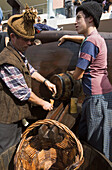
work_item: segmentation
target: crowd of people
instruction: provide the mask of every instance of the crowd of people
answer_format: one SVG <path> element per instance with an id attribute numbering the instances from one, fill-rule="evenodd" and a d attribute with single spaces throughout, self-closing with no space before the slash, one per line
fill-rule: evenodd
<path id="1" fill-rule="evenodd" d="M 82 79 L 83 90 L 85 95 L 85 99 L 82 106 L 81 120 L 80 121 L 78 135 L 79 139 L 83 140 L 87 142 L 101 152 L 112 162 L 112 86 L 109 81 L 108 77 L 107 68 L 107 49 L 105 41 L 100 35 L 97 30 L 99 26 L 100 20 L 102 13 L 102 9 L 100 3 L 93 1 L 81 3 L 76 9 L 76 21 L 75 23 L 76 31 L 83 36 L 65 36 L 60 38 L 60 46 L 65 40 L 69 40 L 81 43 L 81 47 L 79 53 L 79 58 L 75 69 L 71 73 L 76 80 Z M 39 82 L 44 84 L 55 96 L 56 92 L 56 86 L 37 72 L 39 71 L 34 69 L 28 61 L 25 55 L 25 52 L 28 47 L 32 45 L 32 41 L 34 40 L 35 36 L 35 29 L 39 30 L 37 23 L 35 27 L 35 21 L 37 14 L 32 8 L 27 7 L 27 9 L 21 14 L 16 14 L 12 16 L 8 19 L 8 31 L 9 42 L 4 47 L 0 55 L 0 122 L 0 154 L 4 152 L 7 149 L 20 141 L 22 132 L 22 127 L 21 120 L 25 118 L 31 118 L 31 103 L 41 106 L 45 110 L 49 111 L 53 110 L 53 104 L 46 100 L 42 99 L 33 93 L 31 86 L 31 79 L 34 79 Z M 38 16 L 38 24 L 48 28 L 46 23 L 40 23 Z"/>
<path id="2" fill-rule="evenodd" d="M 111 13 L 112 11 L 112 0 L 65 0 L 64 3 L 65 10 L 65 14 L 66 18 L 70 18 L 75 16 L 75 12 L 77 7 L 82 4 L 86 2 L 92 1 L 96 1 L 97 2 L 101 5 L 103 9 L 102 10 L 103 13 Z"/>
<path id="3" fill-rule="evenodd" d="M 104 13 L 111 13 L 112 11 L 112 0 L 105 0 L 102 2 L 103 12 Z"/>

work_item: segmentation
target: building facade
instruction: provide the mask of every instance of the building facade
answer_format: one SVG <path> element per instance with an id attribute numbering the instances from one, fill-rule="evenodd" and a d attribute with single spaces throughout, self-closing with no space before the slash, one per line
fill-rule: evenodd
<path id="1" fill-rule="evenodd" d="M 48 14 L 48 18 L 50 18 L 52 16 L 57 16 L 59 14 L 64 14 L 64 0 L 12 0 L 18 3 L 19 2 L 22 6 L 22 8 L 26 6 L 27 3 L 31 8 L 32 6 L 38 10 L 38 15 L 44 14 Z M 7 20 L 13 13 L 13 9 L 7 1 L 9 0 L 1 0 L 0 3 L 0 7 L 2 8 L 3 14 L 3 18 L 4 16 L 3 20 Z M 21 10 L 22 12 L 22 9 Z"/>

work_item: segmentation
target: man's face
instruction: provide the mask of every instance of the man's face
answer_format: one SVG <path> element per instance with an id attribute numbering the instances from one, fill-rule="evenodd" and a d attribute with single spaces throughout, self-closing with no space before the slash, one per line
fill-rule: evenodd
<path id="1" fill-rule="evenodd" d="M 83 12 L 84 11 L 79 11 L 76 16 L 76 20 L 75 24 L 76 30 L 78 33 L 79 34 L 83 34 L 84 36 L 87 32 L 88 25 L 89 21 L 89 18 L 85 18 L 85 16 Z"/>
<path id="2" fill-rule="evenodd" d="M 28 47 L 31 46 L 32 43 L 31 40 L 22 38 L 23 37 L 16 37 L 14 33 L 11 33 L 10 38 L 11 36 L 11 41 L 14 47 L 19 51 L 23 53 L 24 52 L 25 52 Z"/>

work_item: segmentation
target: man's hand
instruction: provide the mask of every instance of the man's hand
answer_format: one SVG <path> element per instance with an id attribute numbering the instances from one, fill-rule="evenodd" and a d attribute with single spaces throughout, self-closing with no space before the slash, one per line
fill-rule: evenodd
<path id="1" fill-rule="evenodd" d="M 32 91 L 28 100 L 30 102 L 34 104 L 39 105 L 45 110 L 49 110 L 49 111 L 53 110 L 53 103 L 51 103 L 42 99 L 37 96 L 36 96 Z"/>
<path id="2" fill-rule="evenodd" d="M 50 81 L 46 80 L 45 83 L 45 84 L 48 88 L 53 94 L 53 96 L 55 96 L 57 92 L 56 90 L 56 86 L 52 83 Z"/>
<path id="3" fill-rule="evenodd" d="M 37 72 L 34 72 L 31 77 L 41 83 L 44 83 L 53 94 L 54 95 L 56 95 L 56 86 L 50 82 L 50 81 L 46 79 L 41 75 Z"/>
<path id="4" fill-rule="evenodd" d="M 45 110 L 49 110 L 49 111 L 53 110 L 53 104 L 50 103 L 46 101 L 42 102 L 43 104 L 42 103 L 42 108 Z"/>

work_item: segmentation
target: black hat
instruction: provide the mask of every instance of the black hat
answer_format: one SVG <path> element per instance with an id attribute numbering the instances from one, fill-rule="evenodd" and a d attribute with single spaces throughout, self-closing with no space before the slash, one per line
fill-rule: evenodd
<path id="1" fill-rule="evenodd" d="M 100 20 L 102 13 L 102 8 L 99 3 L 98 3 L 94 1 L 89 1 L 91 2 L 86 2 L 81 5 L 77 7 L 76 11 L 76 15 L 79 11 L 87 12 L 86 13 L 93 17 L 94 22 L 97 29 L 99 26 Z"/>

